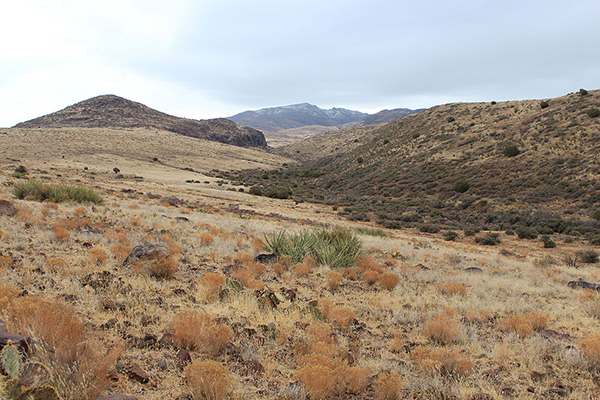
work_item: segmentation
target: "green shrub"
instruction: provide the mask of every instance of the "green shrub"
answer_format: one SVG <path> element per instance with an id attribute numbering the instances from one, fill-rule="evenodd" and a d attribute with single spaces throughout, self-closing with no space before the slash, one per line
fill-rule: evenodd
<path id="1" fill-rule="evenodd" d="M 542 235 L 540 239 L 544 244 L 544 248 L 554 248 L 556 247 L 556 243 L 551 239 L 549 235 Z"/>
<path id="2" fill-rule="evenodd" d="M 262 188 L 257 186 L 255 186 L 250 188 L 248 193 L 252 195 L 262 196 L 263 195 Z"/>
<path id="3" fill-rule="evenodd" d="M 586 111 L 586 114 L 591 118 L 597 118 L 599 115 L 600 117 L 600 110 L 599 110 L 595 108 L 591 108 Z"/>
<path id="4" fill-rule="evenodd" d="M 510 146 L 505 147 L 503 151 L 503 154 L 507 157 L 512 157 L 516 156 L 520 154 L 520 151 L 517 146 L 513 145 L 508 145 Z"/>
<path id="5" fill-rule="evenodd" d="M 437 233 L 441 230 L 439 226 L 432 224 L 423 224 L 419 226 L 419 230 L 422 232 L 427 233 Z"/>
<path id="6" fill-rule="evenodd" d="M 521 227 L 515 230 L 519 239 L 533 239 L 537 238 L 538 234 L 537 230 L 535 228 L 531 227 Z"/>
<path id="7" fill-rule="evenodd" d="M 544 109 L 548 107 L 549 107 L 549 103 L 546 101 L 542 101 L 540 102 L 540 106 L 543 110 Z"/>
<path id="8" fill-rule="evenodd" d="M 362 164 L 364 160 L 363 157 L 358 157 L 356 161 L 357 161 L 358 164 Z"/>
<path id="9" fill-rule="evenodd" d="M 419 138 L 420 137 L 420 133 L 419 132 L 415 132 L 412 134 L 412 138 L 415 139 Z"/>
<path id="10" fill-rule="evenodd" d="M 465 191 L 469 190 L 470 186 L 467 180 L 463 179 L 460 179 L 456 181 L 453 187 L 453 189 L 455 192 L 462 193 L 467 192 Z"/>
<path id="11" fill-rule="evenodd" d="M 32 181 L 18 184 L 14 187 L 13 192 L 14 196 L 20 199 L 31 197 L 39 201 L 50 200 L 57 203 L 65 201 L 72 201 L 77 203 L 90 202 L 96 204 L 102 203 L 102 197 L 91 189 L 82 186 L 64 185 L 54 185 L 46 184 L 36 181 Z"/>
<path id="12" fill-rule="evenodd" d="M 277 190 L 276 195 L 275 197 L 279 199 L 288 199 L 292 194 L 291 190 L 290 190 L 286 188 L 281 188 Z"/>
<path id="13" fill-rule="evenodd" d="M 576 254 L 583 263 L 598 263 L 599 259 L 599 255 L 596 251 L 592 250 L 585 250 L 583 251 L 578 251 Z"/>
<path id="14" fill-rule="evenodd" d="M 444 235 L 444 239 L 447 241 L 455 241 L 458 237 L 459 236 L 457 232 L 453 231 L 447 231 Z"/>
<path id="15" fill-rule="evenodd" d="M 492 246 L 500 243 L 499 234 L 497 233 L 488 233 L 483 236 L 479 236 L 475 237 L 475 242 L 479 244 Z"/>
<path id="16" fill-rule="evenodd" d="M 309 231 L 303 231 L 296 234 L 289 234 L 285 231 L 279 231 L 265 237 L 265 249 L 278 255 L 285 255 L 290 257 L 293 263 L 298 263 L 302 261 L 305 256 L 309 255 L 314 257 L 320 264 L 327 265 L 333 268 L 348 267 L 354 265 L 356 261 L 362 254 L 362 243 L 353 230 L 338 228 L 327 229 L 323 228 Z"/>
<path id="17" fill-rule="evenodd" d="M 450 123 L 455 121 L 455 118 L 451 116 L 450 115 L 447 119 L 447 123 L 448 122 Z"/>
<path id="18" fill-rule="evenodd" d="M 600 210 L 598 210 L 594 212 L 591 217 L 596 220 L 600 221 Z"/>
<path id="19" fill-rule="evenodd" d="M 379 237 L 387 237 L 389 236 L 388 232 L 387 232 L 380 228 L 359 227 L 356 227 L 355 230 L 360 233 L 365 235 Z"/>
<path id="20" fill-rule="evenodd" d="M 588 95 L 588 91 L 582 88 L 579 90 L 579 94 L 582 96 Z"/>

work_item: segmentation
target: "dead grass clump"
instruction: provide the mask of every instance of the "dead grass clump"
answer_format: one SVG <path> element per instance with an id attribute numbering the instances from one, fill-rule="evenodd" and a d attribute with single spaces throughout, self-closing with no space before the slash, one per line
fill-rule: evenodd
<path id="1" fill-rule="evenodd" d="M 379 283 L 381 287 L 387 290 L 391 290 L 393 289 L 398 285 L 399 281 L 399 277 L 397 274 L 390 272 L 386 272 L 382 274 L 381 274 L 379 278 Z"/>
<path id="2" fill-rule="evenodd" d="M 317 308 L 321 313 L 322 318 L 326 320 L 328 320 L 330 312 L 333 308 L 334 304 L 332 300 L 327 298 L 323 298 L 318 300 Z"/>
<path id="3" fill-rule="evenodd" d="M 273 268 L 274 272 L 278 275 L 282 275 L 285 272 L 286 268 L 283 264 L 279 263 L 275 263 L 273 266 Z"/>
<path id="4" fill-rule="evenodd" d="M 0 239 L 1 239 L 5 236 L 5 232 L 1 230 L 0 231 Z"/>
<path id="5" fill-rule="evenodd" d="M 447 345 L 458 341 L 459 333 L 459 327 L 457 322 L 452 318 L 446 314 L 434 315 L 433 319 L 428 322 L 424 325 L 423 332 L 424 336 L 425 336 L 435 343 L 442 345 Z"/>
<path id="6" fill-rule="evenodd" d="M 264 247 L 264 245 L 263 241 L 255 237 L 252 237 L 250 241 L 250 245 L 253 251 L 257 252 L 261 251 Z"/>
<path id="7" fill-rule="evenodd" d="M 370 371 L 366 368 L 358 366 L 354 366 L 347 369 L 346 374 L 346 386 L 348 391 L 352 394 L 356 395 L 361 393 L 365 391 L 369 384 L 371 377 Z"/>
<path id="8" fill-rule="evenodd" d="M 399 400 L 402 381 L 400 376 L 396 371 L 391 371 L 380 374 L 375 381 L 374 386 L 375 400 Z"/>
<path id="9" fill-rule="evenodd" d="M 218 362 L 210 360 L 204 361 L 197 359 L 192 362 L 185 370 L 186 381 L 195 399 L 218 400 L 222 400 L 226 399 L 231 391 L 231 379 L 225 366 Z"/>
<path id="10" fill-rule="evenodd" d="M 309 338 L 310 342 L 321 342 L 330 343 L 332 342 L 331 333 L 331 328 L 328 324 L 317 322 L 313 322 L 307 327 L 305 331 Z"/>
<path id="11" fill-rule="evenodd" d="M 11 257 L 5 256 L 0 256 L 0 268 L 11 268 L 13 267 L 14 261 Z"/>
<path id="12" fill-rule="evenodd" d="M 110 251 L 115 259 L 118 263 L 122 263 L 132 250 L 132 247 L 124 243 L 120 242 L 119 242 L 117 243 L 116 243 L 110 247 Z"/>
<path id="13" fill-rule="evenodd" d="M 379 280 L 380 274 L 379 272 L 372 270 L 368 270 L 364 272 L 363 273 L 361 277 L 363 281 L 364 282 L 369 285 L 373 285 L 374 284 Z"/>
<path id="14" fill-rule="evenodd" d="M 353 322 L 355 318 L 355 314 L 351 307 L 345 306 L 339 306 L 331 309 L 328 315 L 328 319 L 333 322 L 337 324 L 341 329 L 347 329 Z"/>
<path id="15" fill-rule="evenodd" d="M 161 257 L 150 263 L 149 268 L 150 276 L 159 279 L 173 279 L 177 270 L 177 263 L 171 254 L 165 257 Z"/>
<path id="16" fill-rule="evenodd" d="M 533 311 L 529 313 L 512 315 L 504 318 L 499 322 L 500 329 L 507 331 L 512 331 L 522 338 L 528 336 L 534 331 L 538 331 L 546 328 L 548 324 L 548 314 L 544 312 Z"/>
<path id="17" fill-rule="evenodd" d="M 249 253 L 244 251 L 241 251 L 236 253 L 235 257 L 235 261 L 237 264 L 246 265 L 251 265 L 254 261 L 254 257 L 250 254 Z"/>
<path id="18" fill-rule="evenodd" d="M 98 266 L 99 265 L 104 265 L 105 262 L 107 258 L 107 254 L 105 250 L 100 248 L 93 248 L 88 251 L 88 253 L 87 260 L 90 265 Z"/>
<path id="19" fill-rule="evenodd" d="M 462 295 L 466 294 L 467 286 L 463 284 L 456 282 L 441 282 L 436 285 L 438 290 L 442 293 L 448 295 Z"/>
<path id="20" fill-rule="evenodd" d="M 401 333 L 396 333 L 392 339 L 390 341 L 390 351 L 393 353 L 400 353 L 405 348 L 406 344 L 406 340 Z"/>
<path id="21" fill-rule="evenodd" d="M 578 340 L 578 346 L 583 353 L 588 359 L 592 365 L 596 367 L 600 365 L 600 335 L 595 334 L 584 339 Z"/>
<path id="22" fill-rule="evenodd" d="M 459 352 L 455 350 L 439 349 L 431 349 L 423 347 L 416 347 L 411 353 L 411 359 L 426 373 L 433 375 L 438 374 L 460 378 L 465 377 L 473 373 L 475 366 L 473 362 L 465 358 L 461 357 Z"/>
<path id="23" fill-rule="evenodd" d="M 351 280 L 355 280 L 359 277 L 358 270 L 356 267 L 343 267 L 339 269 L 343 276 L 347 279 Z"/>
<path id="24" fill-rule="evenodd" d="M 299 263 L 294 265 L 294 270 L 296 274 L 298 277 L 302 277 L 308 275 L 310 271 L 310 269 L 306 264 L 302 263 Z"/>
<path id="25" fill-rule="evenodd" d="M 48 257 L 46 260 L 46 265 L 49 271 L 55 273 L 65 270 L 68 266 L 68 265 L 66 261 L 58 257 Z"/>
<path id="26" fill-rule="evenodd" d="M 279 255 L 277 259 L 278 262 L 282 264 L 287 268 L 291 266 L 292 262 L 292 258 L 286 255 Z M 309 266 L 310 269 L 310 265 L 308 264 L 304 263 Z"/>
<path id="27" fill-rule="evenodd" d="M 492 316 L 489 312 L 480 309 L 476 312 L 472 311 L 467 311 L 465 316 L 467 321 L 471 323 L 484 323 L 489 321 L 492 317 Z"/>
<path id="28" fill-rule="evenodd" d="M 225 348 L 231 337 L 231 330 L 227 325 L 221 324 L 216 324 L 215 320 L 210 315 L 202 313 L 196 310 L 184 310 L 177 313 L 173 318 L 171 324 L 176 344 L 181 347 L 207 354 L 213 356 L 217 355 Z"/>
<path id="29" fill-rule="evenodd" d="M 311 255 L 307 255 L 303 258 L 302 263 L 306 265 L 311 269 L 315 268 L 317 265 L 317 260 L 313 257 Z"/>
<path id="30" fill-rule="evenodd" d="M 206 246 L 212 244 L 214 241 L 214 236 L 207 232 L 203 232 L 200 236 L 200 240 L 201 244 L 202 245 Z"/>
<path id="31" fill-rule="evenodd" d="M 298 379 L 305 387 L 311 399 L 318 400 L 328 399 L 333 394 L 335 387 L 335 377 L 334 372 L 329 366 L 308 364 L 298 369 L 296 374 Z"/>
<path id="32" fill-rule="evenodd" d="M 58 226 L 53 229 L 53 230 L 55 237 L 58 241 L 64 242 L 68 241 L 70 237 L 70 233 L 63 227 Z"/>
<path id="33" fill-rule="evenodd" d="M 227 279 L 222 274 L 210 272 L 206 272 L 202 277 L 200 281 L 201 285 L 201 292 L 200 297 L 204 300 L 208 302 L 213 301 L 217 298 L 219 292 L 225 283 Z"/>
<path id="34" fill-rule="evenodd" d="M 342 276 L 339 272 L 333 270 L 327 273 L 327 284 L 328 288 L 332 291 L 335 291 L 339 286 L 342 281 L 343 277 Z"/>

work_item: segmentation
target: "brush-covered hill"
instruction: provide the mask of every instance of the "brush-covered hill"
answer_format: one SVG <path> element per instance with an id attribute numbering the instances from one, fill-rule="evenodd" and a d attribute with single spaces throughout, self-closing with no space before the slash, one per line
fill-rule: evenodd
<path id="1" fill-rule="evenodd" d="M 380 126 L 358 132 L 354 129 L 355 139 L 349 142 L 343 133 L 319 136 L 278 151 L 305 162 L 299 169 L 314 171 L 307 176 L 289 171 L 275 171 L 247 181 L 267 191 L 270 186 L 288 186 L 297 200 L 319 201 L 343 206 L 343 212 L 351 218 L 376 221 L 389 227 L 414 226 L 435 230 L 440 227 L 459 228 L 511 229 L 521 226 L 537 226 L 540 233 L 600 233 L 600 225 L 589 217 L 598 216 L 600 202 L 600 91 L 584 91 L 553 99 L 541 100 L 441 105 Z M 565 223 L 576 218 L 580 223 Z"/>
<path id="2" fill-rule="evenodd" d="M 172 116 L 153 109 L 142 104 L 114 95 L 102 95 L 77 103 L 57 112 L 17 124 L 14 128 L 60 128 L 73 127 L 96 128 L 154 128 L 173 132 L 187 136 L 205 139 L 238 146 L 249 147 L 263 147 L 267 145 L 263 133 L 253 128 L 239 126 L 232 121 L 225 119 L 195 120 Z"/>

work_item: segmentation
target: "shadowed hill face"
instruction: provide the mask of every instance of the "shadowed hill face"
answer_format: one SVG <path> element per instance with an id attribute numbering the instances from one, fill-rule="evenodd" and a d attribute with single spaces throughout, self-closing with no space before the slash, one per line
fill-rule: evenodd
<path id="1" fill-rule="evenodd" d="M 66 127 L 107 128 L 131 128 L 148 127 L 170 131 L 184 135 L 245 147 L 266 147 L 266 141 L 262 133 L 256 129 L 238 126 L 232 121 L 226 119 L 196 120 L 176 117 L 158 111 L 136 102 L 112 95 L 105 95 L 96 97 L 83 101 L 51 114 L 17 124 L 15 128 L 62 128 Z"/>
<path id="2" fill-rule="evenodd" d="M 358 218 L 389 222 L 389 226 L 397 226 L 395 221 L 409 214 L 420 222 L 459 227 L 465 224 L 493 229 L 506 229 L 528 219 L 516 214 L 546 212 L 560 214 L 566 218 L 576 215 L 587 221 L 598 208 L 600 195 L 600 111 L 600 91 L 591 91 L 586 95 L 576 93 L 555 99 L 496 103 L 451 104 L 438 106 L 384 125 L 322 135 L 290 146 L 277 149 L 277 153 L 304 161 L 303 167 L 319 171 L 305 178 L 281 173 L 262 180 L 252 179 L 249 184 L 263 186 L 263 193 L 271 189 L 265 185 L 296 187 L 294 195 L 301 199 L 341 205 Z M 554 224 L 553 229 L 561 233 L 564 227 Z M 526 224 L 538 224 L 533 219 Z"/>

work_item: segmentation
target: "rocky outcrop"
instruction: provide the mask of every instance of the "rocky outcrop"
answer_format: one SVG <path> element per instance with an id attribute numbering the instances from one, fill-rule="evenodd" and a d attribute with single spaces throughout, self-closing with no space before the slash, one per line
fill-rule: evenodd
<path id="1" fill-rule="evenodd" d="M 105 95 L 92 98 L 75 104 L 64 109 L 48 115 L 17 124 L 14 128 L 57 128 L 74 127 L 97 128 L 154 128 L 169 131 L 188 136 L 244 147 L 265 147 L 267 143 L 262 132 L 252 128 L 241 126 L 230 120 L 224 119 L 197 120 L 177 117 L 163 113 L 136 102 L 115 95 Z"/>

